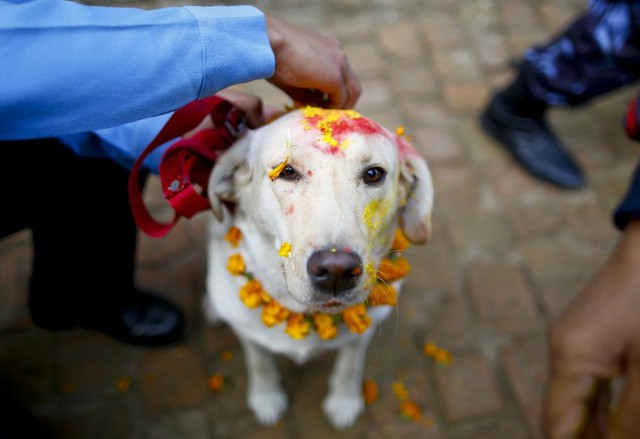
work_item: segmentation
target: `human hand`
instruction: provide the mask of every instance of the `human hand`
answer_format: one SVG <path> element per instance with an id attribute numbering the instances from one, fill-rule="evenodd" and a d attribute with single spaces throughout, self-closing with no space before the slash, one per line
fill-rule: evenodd
<path id="1" fill-rule="evenodd" d="M 299 28 L 267 15 L 267 27 L 269 38 L 275 57 L 275 73 L 269 81 L 284 91 L 297 103 L 333 108 L 352 108 L 360 96 L 361 86 L 350 66 L 338 40 Z"/>
<path id="2" fill-rule="evenodd" d="M 620 241 L 606 263 L 554 325 L 551 332 L 550 347 L 551 372 L 545 404 L 546 437 L 553 439 L 583 437 L 640 438 L 640 219 L 628 224 Z M 623 391 L 616 407 L 608 407 L 611 398 L 608 382 L 615 377 L 625 378 Z"/>
<path id="3" fill-rule="evenodd" d="M 249 128 L 258 128 L 274 118 L 279 112 L 275 107 L 263 104 L 262 100 L 257 96 L 231 89 L 226 89 L 215 94 L 228 101 L 245 114 Z M 214 122 L 209 114 L 193 129 L 184 134 L 182 138 L 188 138 L 201 131 L 206 129 L 210 129 L 214 128 Z"/>

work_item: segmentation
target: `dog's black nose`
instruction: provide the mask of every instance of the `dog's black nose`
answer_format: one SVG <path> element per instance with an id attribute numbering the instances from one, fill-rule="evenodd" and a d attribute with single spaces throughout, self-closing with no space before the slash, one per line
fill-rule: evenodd
<path id="1" fill-rule="evenodd" d="M 321 292 L 335 295 L 355 287 L 363 271 L 362 260 L 357 254 L 350 252 L 335 250 L 321 250 L 312 254 L 307 263 L 307 270 L 314 286 Z"/>

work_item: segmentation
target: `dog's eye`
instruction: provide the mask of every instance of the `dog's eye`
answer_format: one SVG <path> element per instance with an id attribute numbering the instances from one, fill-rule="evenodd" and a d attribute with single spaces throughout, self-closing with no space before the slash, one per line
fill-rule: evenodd
<path id="1" fill-rule="evenodd" d="M 282 178 L 286 180 L 293 181 L 297 181 L 300 177 L 299 173 L 292 166 L 288 165 L 286 165 L 283 169 L 278 178 Z"/>
<path id="2" fill-rule="evenodd" d="M 363 181 L 368 185 L 376 185 L 380 184 L 384 181 L 386 176 L 386 172 L 383 168 L 379 167 L 372 167 L 365 170 L 362 176 Z"/>

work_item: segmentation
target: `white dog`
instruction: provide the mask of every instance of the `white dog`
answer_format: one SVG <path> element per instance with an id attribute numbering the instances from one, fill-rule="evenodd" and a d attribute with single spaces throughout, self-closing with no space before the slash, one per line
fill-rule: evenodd
<path id="1" fill-rule="evenodd" d="M 410 243 L 425 244 L 429 238 L 433 191 L 431 177 L 425 160 L 418 155 L 402 132 L 393 133 L 352 110 L 330 110 L 308 107 L 287 114 L 241 138 L 220 158 L 211 175 L 207 192 L 218 221 L 212 220 L 208 245 L 209 259 L 205 310 L 210 320 L 228 323 L 241 341 L 246 356 L 248 375 L 248 404 L 259 421 L 267 425 L 276 423 L 286 412 L 288 401 L 281 385 L 274 354 L 285 354 L 300 363 L 327 349 L 338 349 L 339 353 L 330 380 L 330 390 L 323 402 L 323 410 L 336 429 L 351 426 L 363 410 L 362 380 L 366 350 L 376 325 L 390 314 L 396 296 L 380 276 L 381 262 L 389 263 L 395 234 L 399 228 Z M 374 299 L 370 296 L 377 287 L 383 287 Z M 401 281 L 387 277 L 397 288 Z"/>

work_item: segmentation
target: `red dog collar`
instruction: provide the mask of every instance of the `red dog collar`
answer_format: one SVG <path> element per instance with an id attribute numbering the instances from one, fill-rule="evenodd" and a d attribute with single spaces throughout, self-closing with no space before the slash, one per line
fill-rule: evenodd
<path id="1" fill-rule="evenodd" d="M 140 229 L 154 237 L 161 237 L 170 231 L 181 216 L 190 218 L 197 213 L 211 208 L 207 196 L 194 188 L 194 183 L 206 192 L 209 175 L 215 162 L 222 152 L 228 148 L 246 131 L 247 123 L 244 114 L 229 102 L 217 96 L 212 96 L 201 100 L 195 101 L 176 111 L 158 134 L 137 159 L 131 171 L 128 188 L 130 204 L 135 222 Z M 144 204 L 139 184 L 138 176 L 142 163 L 151 152 L 164 143 L 177 138 L 195 128 L 207 115 L 211 115 L 215 128 L 200 131 L 192 137 L 176 141 L 164 152 L 159 169 L 159 175 L 164 196 L 174 210 L 174 218 L 169 224 L 158 223 L 151 215 Z"/>

